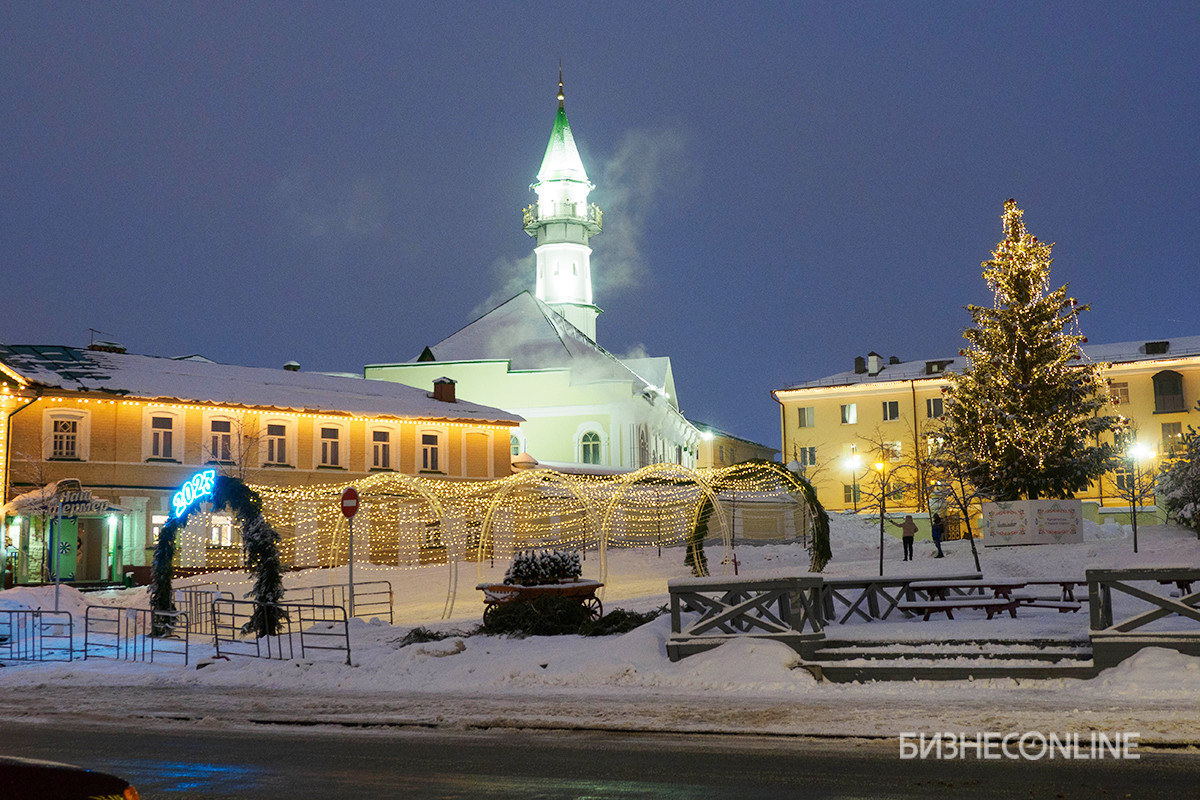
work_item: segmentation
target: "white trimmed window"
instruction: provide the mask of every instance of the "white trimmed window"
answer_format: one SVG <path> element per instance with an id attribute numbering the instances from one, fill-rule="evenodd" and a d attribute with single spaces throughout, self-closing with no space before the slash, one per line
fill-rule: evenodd
<path id="1" fill-rule="evenodd" d="M 290 453 L 292 449 L 289 445 L 288 425 L 284 422 L 267 420 L 264 425 L 264 464 L 271 465 L 288 465 Z"/>
<path id="2" fill-rule="evenodd" d="M 184 440 L 183 417 L 178 411 L 162 408 L 145 408 L 143 416 L 143 459 L 147 461 L 162 461 L 179 463 L 183 461 Z"/>
<path id="3" fill-rule="evenodd" d="M 150 535 L 147 545 L 147 549 L 154 549 L 157 545 L 158 539 L 162 529 L 166 524 L 168 520 L 168 516 L 164 514 L 156 514 L 151 516 Z"/>
<path id="4" fill-rule="evenodd" d="M 803 428 L 810 428 L 815 426 L 815 411 L 814 407 L 798 407 L 798 427 Z"/>
<path id="5" fill-rule="evenodd" d="M 221 463 L 232 463 L 235 455 L 233 433 L 233 419 L 226 417 L 215 417 L 208 420 L 207 445 L 208 460 Z"/>
<path id="6" fill-rule="evenodd" d="M 841 405 L 841 424 L 857 424 L 857 407 L 855 403 Z"/>
<path id="7" fill-rule="evenodd" d="M 90 416 L 87 411 L 75 410 L 48 410 L 43 419 L 44 456 L 48 460 L 76 460 L 87 461 L 89 453 L 90 427 Z"/>
<path id="8" fill-rule="evenodd" d="M 445 472 L 442 443 L 443 439 L 443 432 L 434 430 L 423 430 L 418 433 L 418 467 L 421 472 Z"/>
<path id="9" fill-rule="evenodd" d="M 319 468 L 344 468 L 344 429 L 340 424 L 320 422 L 315 424 L 317 435 L 317 463 Z"/>
<path id="10" fill-rule="evenodd" d="M 799 462 L 802 468 L 816 467 L 816 446 L 805 446 L 798 449 Z"/>
<path id="11" fill-rule="evenodd" d="M 214 515 L 210 519 L 207 546 L 212 547 L 233 547 L 235 543 L 232 517 L 228 515 Z"/>
<path id="12" fill-rule="evenodd" d="M 382 470 L 393 470 L 392 459 L 393 433 L 390 429 L 376 428 L 371 430 L 371 469 Z"/>
<path id="13" fill-rule="evenodd" d="M 882 401 L 882 413 L 884 421 L 893 421 L 899 419 L 899 405 L 898 401 Z"/>
<path id="14" fill-rule="evenodd" d="M 944 405 L 943 398 L 939 397 L 927 398 L 926 402 L 927 408 L 927 418 L 935 419 L 943 416 L 944 412 Z"/>
<path id="15" fill-rule="evenodd" d="M 585 464 L 598 465 L 601 463 L 601 436 L 592 430 L 583 434 L 580 444 L 581 452 L 581 463 Z"/>
<path id="16" fill-rule="evenodd" d="M 151 457 L 156 458 L 174 460 L 175 456 L 174 449 L 174 418 L 170 416 L 157 416 L 151 416 Z"/>

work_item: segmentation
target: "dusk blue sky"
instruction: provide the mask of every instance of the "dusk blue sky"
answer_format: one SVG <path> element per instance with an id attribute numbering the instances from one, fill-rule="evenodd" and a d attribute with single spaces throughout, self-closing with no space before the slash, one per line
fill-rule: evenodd
<path id="1" fill-rule="evenodd" d="M 1000 238 L 1003 201 L 1016 198 L 1031 234 L 1056 243 L 1051 280 L 1094 308 L 1080 322 L 1092 343 L 1200 335 L 1200 2 L 1174 3 L 545 3 L 157 3 L 7 2 L 0 7 L 0 342 L 87 345 L 92 327 L 136 352 L 157 355 L 199 353 L 222 362 L 271 367 L 295 358 L 308 370 L 361 371 L 363 364 L 409 360 L 512 293 L 533 287 L 531 247 L 520 220 L 552 126 L 559 61 L 563 64 L 569 118 L 605 218 L 605 232 L 593 240 L 599 342 L 614 354 L 671 355 L 681 408 L 691 417 L 778 447 L 778 408 L 769 391 L 847 369 L 868 350 L 906 360 L 952 355 L 960 348 L 968 303 L 991 304 L 979 265 Z"/>

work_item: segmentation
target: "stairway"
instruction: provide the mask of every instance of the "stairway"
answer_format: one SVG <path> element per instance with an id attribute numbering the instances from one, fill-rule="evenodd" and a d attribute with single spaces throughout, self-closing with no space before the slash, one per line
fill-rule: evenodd
<path id="1" fill-rule="evenodd" d="M 1096 674 L 1090 641 L 1086 639 L 1070 640 L 954 639 L 919 641 L 865 641 L 826 639 L 810 658 L 803 659 L 801 665 L 819 679 L 834 682 L 899 681 L 920 680 L 966 680 L 995 678 L 1030 679 L 1068 678 L 1087 679 Z"/>

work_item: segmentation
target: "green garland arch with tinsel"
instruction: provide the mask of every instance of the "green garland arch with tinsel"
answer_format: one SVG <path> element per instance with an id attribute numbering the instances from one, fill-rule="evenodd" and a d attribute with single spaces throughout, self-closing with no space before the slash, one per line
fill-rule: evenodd
<path id="1" fill-rule="evenodd" d="M 229 508 L 241 526 L 246 565 L 254 575 L 254 584 L 249 595 L 257 604 L 250 620 L 242 628 L 243 634 L 272 635 L 279 633 L 282 621 L 286 616 L 278 606 L 283 597 L 282 568 L 277 547 L 280 537 L 263 516 L 261 496 L 239 479 L 218 474 L 213 481 L 211 501 L 214 508 Z M 197 498 L 178 512 L 171 515 L 160 531 L 152 563 L 152 581 L 149 588 L 151 609 L 155 611 L 175 611 L 172 586 L 177 534 L 187 523 L 189 516 L 197 510 L 202 498 Z M 163 636 L 171 631 L 168 623 L 156 621 L 153 633 Z"/>

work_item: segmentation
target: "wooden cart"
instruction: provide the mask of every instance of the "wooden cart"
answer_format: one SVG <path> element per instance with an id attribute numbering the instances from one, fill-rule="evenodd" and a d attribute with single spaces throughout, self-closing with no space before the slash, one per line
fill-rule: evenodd
<path id="1" fill-rule="evenodd" d="M 605 584 L 598 581 L 587 579 L 577 579 L 558 583 L 527 586 L 499 583 L 480 583 L 476 588 L 483 592 L 485 605 L 483 620 L 485 624 L 489 623 L 493 614 L 498 606 L 512 602 L 529 601 L 539 596 L 554 595 L 573 599 L 587 610 L 589 620 L 598 620 L 603 614 L 602 602 L 594 593 Z"/>

